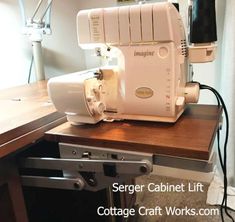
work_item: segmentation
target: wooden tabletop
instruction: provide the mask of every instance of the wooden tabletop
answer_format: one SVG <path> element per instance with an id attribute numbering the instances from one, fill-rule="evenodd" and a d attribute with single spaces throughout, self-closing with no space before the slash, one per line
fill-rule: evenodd
<path id="1" fill-rule="evenodd" d="M 208 160 L 212 146 L 216 133 L 221 115 L 222 110 L 216 106 L 212 105 L 189 105 L 183 114 L 175 124 L 169 123 L 148 122 L 142 121 L 125 121 L 109 123 L 101 122 L 95 125 L 86 125 L 74 126 L 67 122 L 47 132 L 45 138 L 51 141 L 86 145 L 100 147 L 104 147 L 128 150 L 143 152 L 147 152 L 155 154 L 167 155 L 205 160 Z"/>
<path id="2" fill-rule="evenodd" d="M 61 123 L 65 122 L 64 115 L 57 113 L 53 105 L 49 101 L 47 91 L 47 81 L 40 81 L 40 82 L 12 88 L 3 90 L 0 90 L 0 158 L 5 156 L 43 137 L 44 132 L 56 126 Z"/>

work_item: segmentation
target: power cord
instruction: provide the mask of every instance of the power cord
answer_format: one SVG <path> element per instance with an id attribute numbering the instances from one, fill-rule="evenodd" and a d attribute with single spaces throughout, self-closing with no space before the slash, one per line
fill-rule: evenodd
<path id="1" fill-rule="evenodd" d="M 199 84 L 201 90 L 206 90 L 204 89 L 211 91 L 216 97 L 218 104 L 219 107 L 221 102 L 221 105 L 225 115 L 226 125 L 226 130 L 224 146 L 224 159 L 222 159 L 222 156 L 220 146 L 220 132 L 218 128 L 217 132 L 218 150 L 220 164 L 223 172 L 224 178 L 224 192 L 223 199 L 221 205 L 220 212 L 221 210 L 221 216 L 222 222 L 224 222 L 224 212 L 225 210 L 226 215 L 230 218 L 232 222 L 234 222 L 234 221 L 233 217 L 229 214 L 228 210 L 227 201 L 227 195 L 228 197 L 227 190 L 228 185 L 227 176 L 227 146 L 229 134 L 229 118 L 227 109 L 224 101 L 222 97 L 218 92 L 218 91 L 214 89 L 214 88 L 207 85 Z"/>

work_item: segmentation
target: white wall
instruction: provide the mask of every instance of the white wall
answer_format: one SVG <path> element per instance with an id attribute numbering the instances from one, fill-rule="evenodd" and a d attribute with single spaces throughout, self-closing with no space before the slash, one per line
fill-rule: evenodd
<path id="1" fill-rule="evenodd" d="M 51 21 L 52 31 L 52 35 L 45 38 L 43 43 L 44 45 L 45 64 L 47 68 L 46 71 L 49 77 L 56 75 L 63 74 L 80 70 L 83 70 L 85 67 L 84 52 L 79 48 L 77 43 L 76 24 L 76 18 L 77 12 L 81 9 L 80 5 L 80 1 L 75 0 L 65 1 L 58 0 L 54 0 L 53 3 Z"/>
<path id="2" fill-rule="evenodd" d="M 72 0 L 68 1 L 54 0 L 52 11 L 52 35 L 44 36 L 43 44 L 44 48 L 45 64 L 46 76 L 48 77 L 80 70 L 85 69 L 84 52 L 77 46 L 76 27 L 76 13 L 81 9 L 80 2 L 82 1 Z M 17 0 L 0 0 L 0 26 L 1 30 L 0 39 L 0 89 L 27 83 L 28 72 L 31 58 L 31 44 L 27 36 L 21 35 L 22 21 L 19 5 Z M 37 0 L 25 0 L 25 5 L 27 8 L 27 14 L 30 15 L 38 2 Z M 34 71 L 33 69 L 32 77 L 32 81 L 34 81 Z"/>
<path id="3" fill-rule="evenodd" d="M 2 0 L 0 3 L 0 27 L 1 31 L 0 38 L 0 88 L 8 87 L 14 85 L 26 83 L 27 79 L 26 75 L 26 71 L 29 64 L 26 58 L 30 56 L 30 51 L 26 41 L 24 41 L 24 37 L 20 34 L 20 18 L 19 13 L 17 13 L 18 8 L 14 0 Z"/>

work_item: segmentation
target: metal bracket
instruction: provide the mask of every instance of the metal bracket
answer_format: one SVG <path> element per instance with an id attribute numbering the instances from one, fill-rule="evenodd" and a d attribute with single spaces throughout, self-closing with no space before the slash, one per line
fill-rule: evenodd
<path id="1" fill-rule="evenodd" d="M 95 191 L 105 188 L 116 182 L 121 183 L 128 179 L 138 176 L 149 174 L 152 170 L 152 154 L 133 152 L 123 150 L 115 151 L 117 150 L 102 148 L 102 149 L 93 147 L 67 144 L 59 144 L 61 158 L 42 158 L 30 157 L 23 159 L 21 159 L 19 163 L 21 168 L 42 169 L 59 170 L 63 171 L 63 177 L 53 177 L 31 176 L 22 175 L 22 183 L 26 186 L 34 186 L 54 188 L 65 189 L 73 189 L 80 190 L 84 189 L 88 190 Z"/>
<path id="2" fill-rule="evenodd" d="M 158 166 L 162 166 L 180 169 L 187 170 L 196 171 L 194 172 L 208 173 L 213 172 L 216 161 L 216 153 L 212 152 L 212 154 L 209 160 L 207 161 L 179 157 L 175 157 L 164 155 L 153 155 L 153 164 Z"/>

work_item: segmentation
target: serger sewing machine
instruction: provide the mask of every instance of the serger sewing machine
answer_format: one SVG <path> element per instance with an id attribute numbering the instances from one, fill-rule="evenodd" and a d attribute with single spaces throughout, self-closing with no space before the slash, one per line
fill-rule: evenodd
<path id="1" fill-rule="evenodd" d="M 175 6 L 170 3 L 163 3 L 147 4 L 101 9 L 84 10 L 79 12 L 77 16 L 77 26 L 79 43 L 82 48 L 98 48 L 96 52 L 106 56 L 107 60 L 113 57 L 117 58 L 118 62 L 117 66 L 108 66 L 86 71 L 74 73 L 50 79 L 48 83 L 48 88 L 51 99 L 58 111 L 66 113 L 69 121 L 75 124 L 82 123 L 96 123 L 102 120 L 110 121 L 115 120 L 126 119 L 171 122 L 175 122 L 183 112 L 186 103 L 196 103 L 199 96 L 199 84 L 191 82 L 193 73 L 190 69 L 190 63 L 208 62 L 214 60 L 216 33 L 214 0 L 194 0 L 192 6 L 190 38 L 191 43 L 188 47 L 181 17 Z M 221 113 L 221 109 L 206 108 L 202 113 L 210 112 L 212 116 L 202 115 L 200 109 L 191 107 L 190 111 L 186 112 L 180 121 L 168 128 L 164 128 L 148 122 L 138 125 L 133 121 L 127 124 L 121 122 L 102 124 L 93 127 L 87 126 L 73 126 L 66 124 L 46 133 L 50 140 L 59 143 L 60 158 L 40 158 L 30 157 L 21 161 L 21 166 L 28 168 L 63 170 L 63 178 L 50 177 L 22 176 L 24 185 L 71 189 L 96 191 L 104 188 L 115 182 L 120 183 L 136 176 L 148 174 L 152 171 L 152 164 L 162 166 L 173 167 L 208 173 L 212 171 L 214 156 L 210 154 L 211 149 Z M 205 25 L 203 15 L 207 16 Z M 186 133 L 190 130 L 190 136 Z"/>
<path id="2" fill-rule="evenodd" d="M 192 74 L 189 63 L 209 62 L 214 59 L 216 46 L 213 42 L 204 31 L 209 31 L 207 26 L 198 29 L 205 35 L 196 34 L 196 41 L 190 41 L 197 44 L 191 44 L 188 48 L 183 21 L 174 4 L 167 3 L 162 3 L 135 5 L 109 8 L 85 10 L 80 11 L 77 16 L 77 29 L 79 45 L 83 48 L 98 48 L 97 52 L 109 58 L 117 57 L 117 66 L 106 66 L 86 71 L 74 73 L 50 79 L 48 83 L 48 89 L 50 97 L 57 110 L 66 113 L 68 121 L 75 123 L 96 123 L 102 120 L 110 121 L 124 119 L 170 122 L 175 122 L 183 112 L 186 103 L 197 103 L 199 95 L 199 87 L 197 83 L 192 83 Z M 200 25 L 200 18 L 193 12 L 190 20 L 196 27 Z M 198 1 L 197 12 L 201 13 L 205 8 L 199 9 L 202 2 Z M 215 19 L 213 12 L 206 15 Z M 214 1 L 207 1 L 206 5 L 210 5 Z M 190 32 L 196 32 L 196 28 Z"/>

